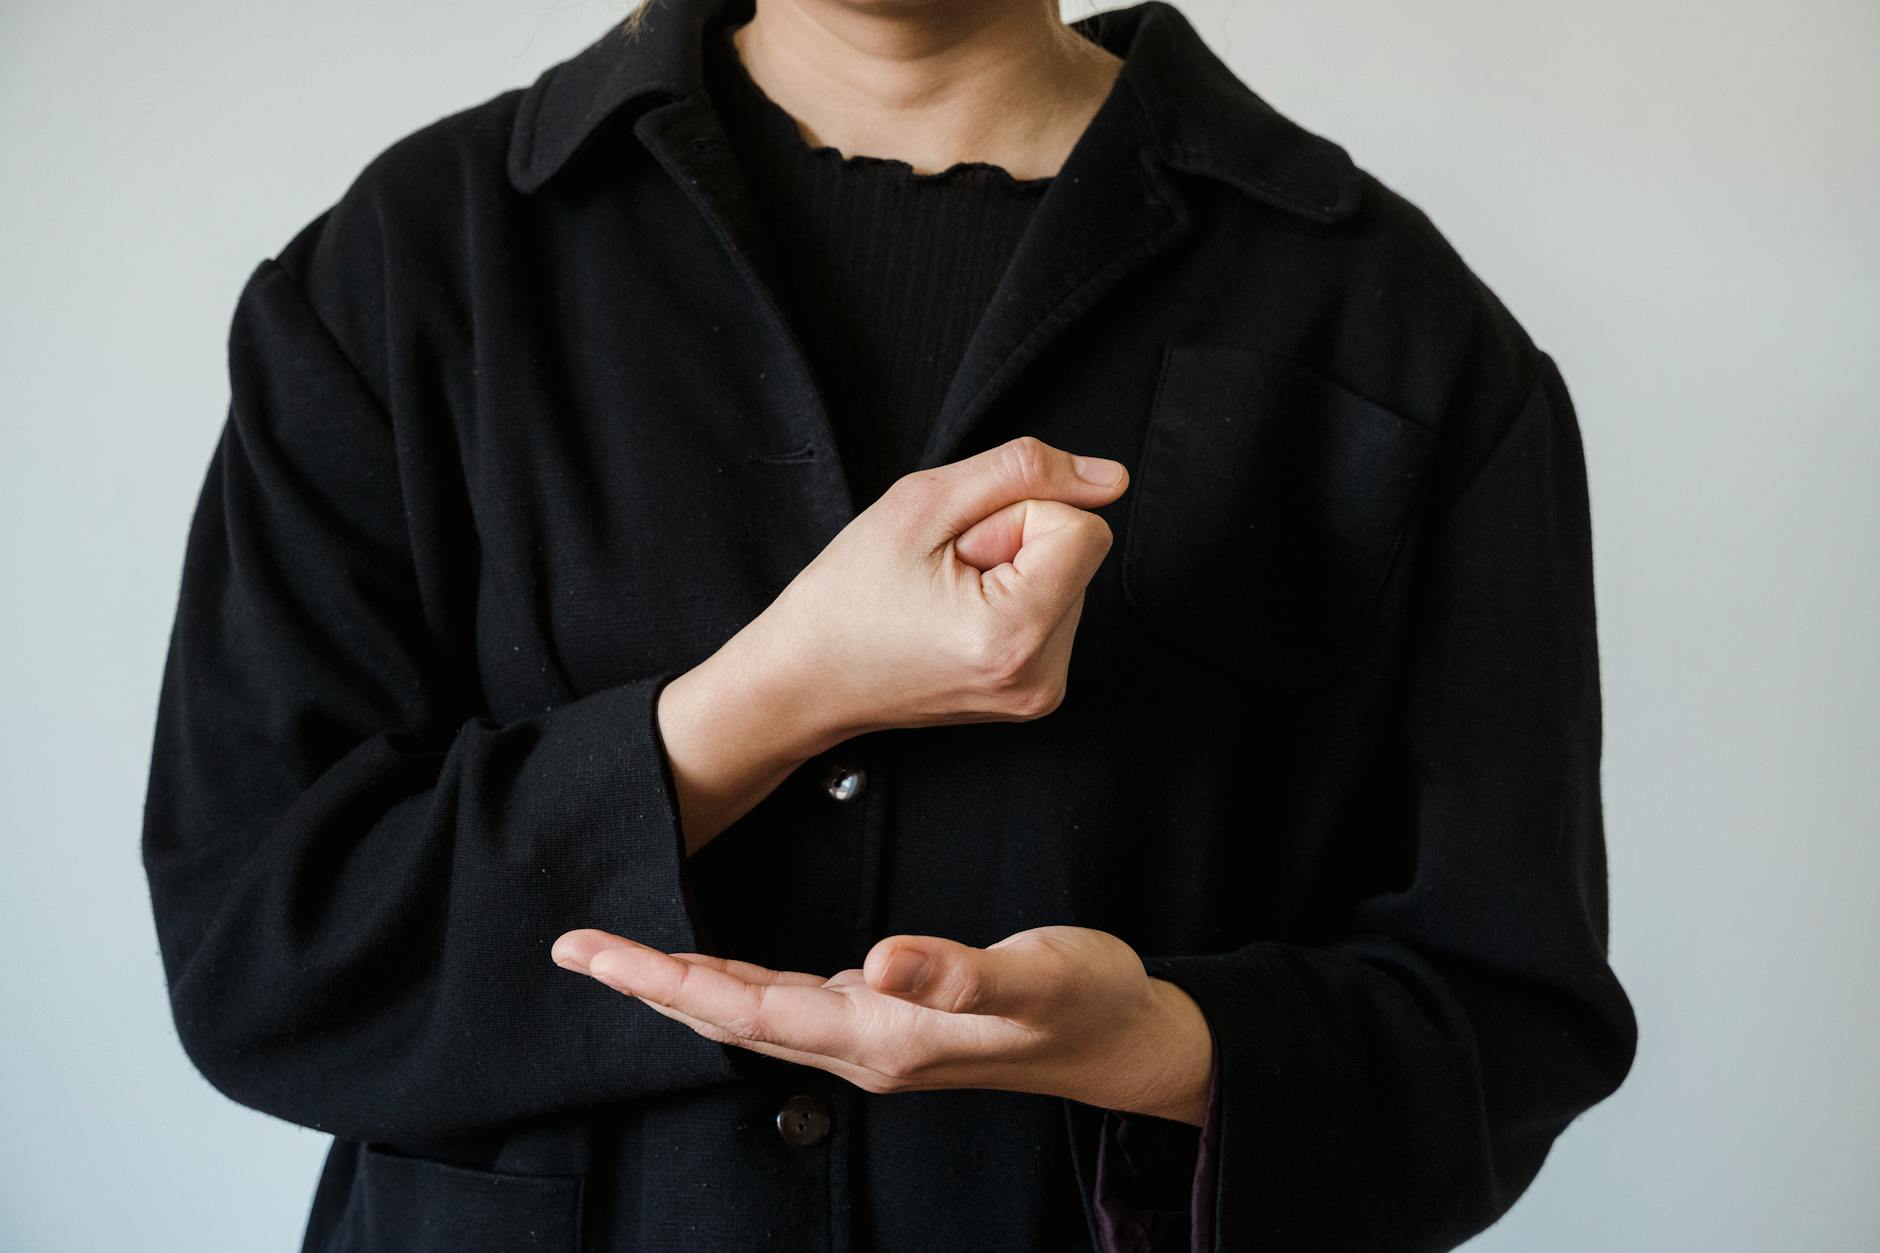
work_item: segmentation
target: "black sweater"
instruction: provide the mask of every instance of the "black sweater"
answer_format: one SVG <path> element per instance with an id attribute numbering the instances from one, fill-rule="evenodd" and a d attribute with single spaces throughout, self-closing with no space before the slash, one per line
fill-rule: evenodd
<path id="1" fill-rule="evenodd" d="M 990 162 L 961 162 L 937 172 L 919 173 L 905 161 L 865 155 L 845 156 L 834 146 L 811 146 L 790 114 L 765 94 L 744 69 L 726 25 L 705 41 L 707 85 L 738 159 L 765 231 L 767 279 L 805 353 L 831 418 L 858 509 L 869 505 L 895 479 L 913 468 L 956 365 L 1051 177 L 1020 179 Z"/>

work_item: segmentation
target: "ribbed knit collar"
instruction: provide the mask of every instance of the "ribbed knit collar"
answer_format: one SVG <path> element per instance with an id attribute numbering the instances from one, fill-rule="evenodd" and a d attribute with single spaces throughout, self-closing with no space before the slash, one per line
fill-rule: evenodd
<path id="1" fill-rule="evenodd" d="M 729 129 L 738 135 L 744 126 L 768 144 L 782 148 L 773 155 L 798 157 L 827 166 L 834 173 L 938 190 L 959 183 L 1036 197 L 1043 194 L 1052 181 L 1050 176 L 1020 179 L 1003 167 L 984 161 L 961 161 L 939 171 L 918 171 L 906 160 L 865 154 L 845 155 L 835 146 L 813 144 L 804 136 L 796 119 L 752 79 L 732 40 L 733 25 L 721 24 L 706 29 L 703 49 L 705 82 Z"/>

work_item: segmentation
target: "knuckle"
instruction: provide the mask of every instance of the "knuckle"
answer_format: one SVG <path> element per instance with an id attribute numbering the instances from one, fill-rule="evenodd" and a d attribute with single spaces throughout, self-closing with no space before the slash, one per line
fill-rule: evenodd
<path id="1" fill-rule="evenodd" d="M 1038 716 L 1041 711 L 1043 701 L 1037 686 L 1026 686 L 1013 689 L 1000 704 L 1009 715 L 1021 720 L 1029 720 Z"/>
<path id="2" fill-rule="evenodd" d="M 1038 661 L 1046 633 L 1030 622 L 1007 626 L 1001 622 L 978 631 L 966 643 L 966 666 L 974 678 L 974 685 L 984 704 L 1004 717 L 1025 720 L 1051 713 L 1061 706 L 1066 694 L 1067 675 L 1062 672 L 1040 675 Z"/>
<path id="3" fill-rule="evenodd" d="M 743 1015 L 723 1023 L 724 1030 L 738 1042 L 766 1042 L 760 1026 L 754 1015 Z"/>
<path id="4" fill-rule="evenodd" d="M 775 1043 L 764 1009 L 768 986 L 760 985 L 753 1005 L 747 1012 L 736 1016 L 725 1023 L 726 1029 L 742 1041 L 761 1043 Z"/>
<path id="5" fill-rule="evenodd" d="M 988 675 L 987 689 L 991 703 L 1007 715 L 1026 720 L 1048 714 L 1058 708 L 1064 696 L 1064 683 L 1062 679 L 1040 679 L 1022 667 L 1008 661 L 1001 663 L 996 671 Z"/>
<path id="6" fill-rule="evenodd" d="M 903 495 L 918 496 L 939 490 L 944 479 L 940 471 L 934 468 L 925 468 L 910 471 L 898 477 L 891 486 Z"/>
<path id="7" fill-rule="evenodd" d="M 1061 985 L 1082 971 L 1086 963 L 1086 955 L 1060 932 L 1046 928 L 1037 933 L 1035 941 L 1049 968 L 1051 985 Z"/>
<path id="8" fill-rule="evenodd" d="M 970 1012 L 987 1003 L 996 994 L 990 972 L 973 971 L 959 975 L 948 987 L 944 996 L 940 998 L 942 1008 L 955 1013 Z"/>
<path id="9" fill-rule="evenodd" d="M 1015 437 L 1005 444 L 1002 454 L 1006 471 L 1016 482 L 1027 486 L 1042 485 L 1048 480 L 1050 468 L 1050 448 L 1036 436 L 1027 434 Z"/>
<path id="10" fill-rule="evenodd" d="M 1056 711 L 1061 706 L 1066 694 L 1066 684 L 1062 682 L 1055 682 L 1035 686 L 1028 691 L 1022 708 L 1027 717 L 1041 717 Z"/>
<path id="11" fill-rule="evenodd" d="M 692 980 L 693 968 L 690 963 L 679 963 L 679 968 L 670 988 L 661 999 L 668 1005 L 682 1006 L 688 998 L 688 986 Z"/>
<path id="12" fill-rule="evenodd" d="M 1020 630 L 997 625 L 990 625 L 975 634 L 968 642 L 968 654 L 971 667 L 980 677 L 983 684 L 996 695 L 1003 697 L 1021 685 L 1026 666 L 1030 659 L 1032 649 Z"/>
<path id="13" fill-rule="evenodd" d="M 885 506 L 886 511 L 905 517 L 918 517 L 929 509 L 942 489 L 942 480 L 939 474 L 930 468 L 907 473 L 894 480 L 882 494 L 878 502 Z"/>
<path id="14" fill-rule="evenodd" d="M 1033 720 L 1053 711 L 1057 706 L 1056 698 L 1049 686 L 1033 684 L 1014 689 L 1002 703 L 1002 708 L 1013 718 L 1023 721 Z"/>

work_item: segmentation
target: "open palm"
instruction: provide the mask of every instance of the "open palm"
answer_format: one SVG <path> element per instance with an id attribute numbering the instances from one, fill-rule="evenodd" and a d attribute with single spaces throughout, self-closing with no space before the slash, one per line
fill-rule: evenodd
<path id="1" fill-rule="evenodd" d="M 874 1093 L 977 1087 L 1060 1095 L 1117 1108 L 1154 1108 L 1175 1072 L 1167 1050 L 1144 1044 L 1167 1020 L 1162 981 L 1149 979 L 1135 950 L 1111 933 L 1073 926 L 1045 926 L 1019 932 L 982 949 L 935 936 L 895 935 L 876 942 L 862 965 L 826 977 L 698 953 L 667 953 L 601 930 L 579 929 L 559 936 L 552 952 L 557 963 L 589 975 L 711 1039 L 830 1072 Z"/>

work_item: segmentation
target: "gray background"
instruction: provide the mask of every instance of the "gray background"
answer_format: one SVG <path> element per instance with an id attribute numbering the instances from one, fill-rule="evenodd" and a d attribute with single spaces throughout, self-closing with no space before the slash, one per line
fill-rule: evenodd
<path id="1" fill-rule="evenodd" d="M 1569 1128 L 1532 1189 L 1471 1250 L 1856 1250 L 1880 1247 L 1880 1020 L 1876 992 L 1876 676 L 1880 364 L 1880 7 L 1867 0 L 1540 3 L 1536 0 L 1335 0 L 1282 4 L 1178 2 L 1205 37 L 1260 94 L 1421 205 L 1562 367 L 1579 410 L 1591 472 L 1606 717 L 1605 775 L 1615 964 L 1642 1019 L 1639 1061 L 1622 1091 Z M 626 3 L 202 0 L 115 6 L 12 0 L 0 8 L 0 424 L 0 535 L 4 536 L 0 741 L 0 1077 L 0 1249 L 295 1250 L 327 1138 L 230 1104 L 195 1074 L 174 1041 L 137 852 L 144 774 L 186 526 L 226 406 L 225 333 L 240 284 L 397 136 L 532 77 L 624 15 Z"/>

